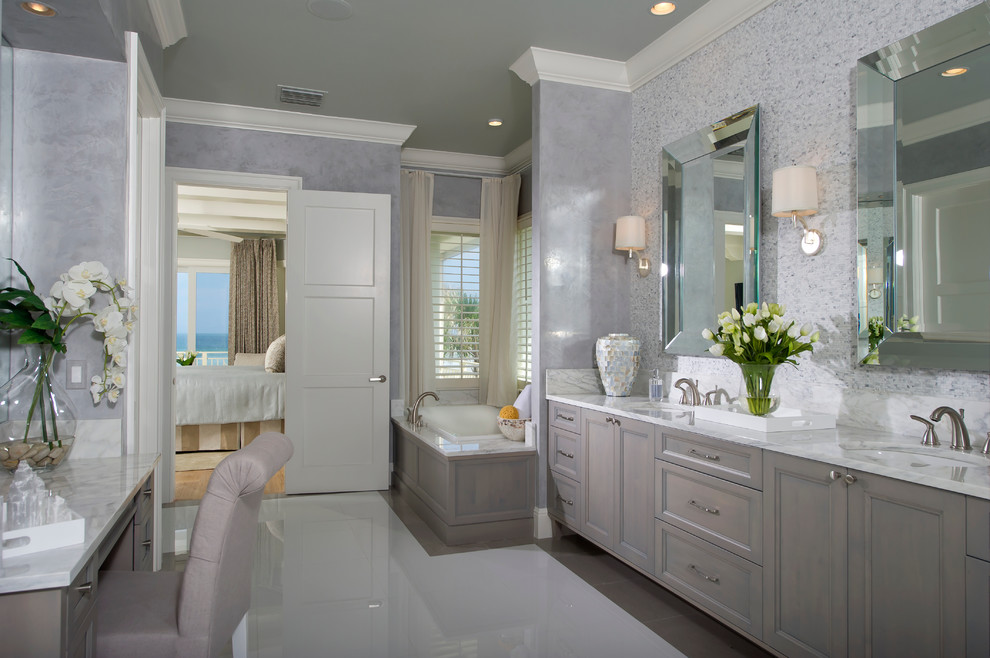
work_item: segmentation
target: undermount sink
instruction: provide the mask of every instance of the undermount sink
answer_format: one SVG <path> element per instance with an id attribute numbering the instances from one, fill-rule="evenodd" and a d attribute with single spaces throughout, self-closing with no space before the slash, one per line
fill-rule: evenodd
<path id="1" fill-rule="evenodd" d="M 893 466 L 923 469 L 924 468 L 977 466 L 986 468 L 990 466 L 990 459 L 978 451 L 968 452 L 921 446 L 909 446 L 875 442 L 864 442 L 852 445 L 842 446 L 844 450 L 855 452 L 856 456 L 879 464 L 887 464 Z"/>
<path id="2" fill-rule="evenodd" d="M 629 408 L 629 412 L 651 416 L 656 416 L 661 413 L 693 412 L 693 406 L 657 401 L 652 401 L 650 402 L 644 402 L 635 407 Z"/>

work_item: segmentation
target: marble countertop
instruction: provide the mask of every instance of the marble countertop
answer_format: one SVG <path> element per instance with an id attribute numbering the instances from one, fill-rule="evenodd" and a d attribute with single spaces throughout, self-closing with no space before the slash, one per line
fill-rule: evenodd
<path id="1" fill-rule="evenodd" d="M 392 416 L 393 423 L 418 437 L 420 441 L 442 455 L 452 460 L 480 455 L 536 453 L 535 445 L 530 441 L 516 442 L 500 437 L 496 438 L 474 439 L 470 441 L 458 442 L 448 440 L 427 426 L 415 428 L 403 418 L 398 416 Z"/>
<path id="2" fill-rule="evenodd" d="M 923 485 L 984 499 L 990 499 L 990 460 L 980 452 L 982 444 L 970 452 L 953 451 L 947 447 L 948 441 L 937 447 L 921 446 L 919 438 L 846 426 L 829 429 L 775 432 L 763 432 L 695 419 L 692 407 L 664 402 L 660 406 L 640 396 L 613 397 L 597 394 L 547 394 L 547 399 L 651 423 L 660 426 L 690 431 L 734 443 L 759 447 L 763 449 Z"/>
<path id="3" fill-rule="evenodd" d="M 123 513 L 127 504 L 137 492 L 140 485 L 156 466 L 159 458 L 158 453 L 114 458 L 70 459 L 53 471 L 39 473 L 47 487 L 66 500 L 70 509 L 85 518 L 85 541 L 80 544 L 10 558 L 0 554 L 0 594 L 63 587 L 68 586 L 97 550 Z M 13 478 L 9 472 L 4 471 L 0 476 L 0 495 L 6 495 Z"/>

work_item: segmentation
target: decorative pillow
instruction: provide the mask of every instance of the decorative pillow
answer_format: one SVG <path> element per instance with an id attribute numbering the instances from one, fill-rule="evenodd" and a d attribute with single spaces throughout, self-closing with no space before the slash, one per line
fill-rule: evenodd
<path id="1" fill-rule="evenodd" d="M 264 361 L 265 371 L 273 373 L 281 373 L 285 371 L 285 335 L 282 335 L 273 341 L 268 348 Z"/>
<path id="2" fill-rule="evenodd" d="M 235 353 L 233 365 L 236 366 L 264 366 L 266 361 L 266 354 L 262 353 Z"/>

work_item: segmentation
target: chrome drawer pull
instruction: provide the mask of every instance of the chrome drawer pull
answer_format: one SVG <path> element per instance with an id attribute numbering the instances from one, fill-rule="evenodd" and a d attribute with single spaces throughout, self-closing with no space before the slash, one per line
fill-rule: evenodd
<path id="1" fill-rule="evenodd" d="M 576 456 L 572 453 L 569 453 L 564 451 L 558 448 L 557 452 L 565 457 L 572 459 Z"/>
<path id="2" fill-rule="evenodd" d="M 708 460 L 717 462 L 720 461 L 720 456 L 716 455 L 711 455 L 700 453 L 693 449 L 689 449 L 689 453 L 703 458 Z"/>
<path id="3" fill-rule="evenodd" d="M 614 422 L 614 418 L 607 416 L 606 415 L 605 420 L 606 422 L 610 424 L 611 424 Z"/>
<path id="4" fill-rule="evenodd" d="M 573 422 L 575 417 L 571 416 L 566 416 L 562 414 L 558 411 L 557 413 L 556 411 L 556 419 L 559 419 L 564 420 L 569 422 Z"/>
<path id="5" fill-rule="evenodd" d="M 690 500 L 689 504 L 710 514 L 715 515 L 721 514 L 717 508 L 710 508 L 706 506 L 702 505 L 698 503 L 694 500 Z"/>
<path id="6" fill-rule="evenodd" d="M 152 540 L 148 539 L 150 540 L 146 540 L 142 541 L 141 545 L 146 548 L 150 547 L 152 543 Z"/>
<path id="7" fill-rule="evenodd" d="M 617 426 L 621 426 L 621 423 L 619 419 L 617 418 L 613 418 L 613 423 Z"/>
<path id="8" fill-rule="evenodd" d="M 700 576 L 710 582 L 717 585 L 720 580 L 718 576 L 712 577 L 707 575 L 696 567 L 696 566 L 692 564 L 688 567 L 695 572 Z"/>
<path id="9" fill-rule="evenodd" d="M 85 595 L 91 593 L 94 584 L 90 581 L 83 584 L 74 588 L 78 592 Z"/>
<path id="10" fill-rule="evenodd" d="M 570 506 L 573 506 L 573 500 L 569 500 L 564 498 L 559 494 L 556 495 L 557 499 L 566 504 Z"/>
<path id="11" fill-rule="evenodd" d="M 838 480 L 842 478 L 842 473 L 834 470 L 832 470 L 829 474 L 831 480 L 836 481 L 834 480 Z"/>

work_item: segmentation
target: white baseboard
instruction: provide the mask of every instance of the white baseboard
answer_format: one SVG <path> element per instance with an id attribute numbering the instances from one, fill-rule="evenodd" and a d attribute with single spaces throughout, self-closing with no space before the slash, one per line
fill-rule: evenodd
<path id="1" fill-rule="evenodd" d="M 534 534 L 536 539 L 552 538 L 552 522 L 548 514 L 547 508 L 538 507 L 534 509 Z"/>

